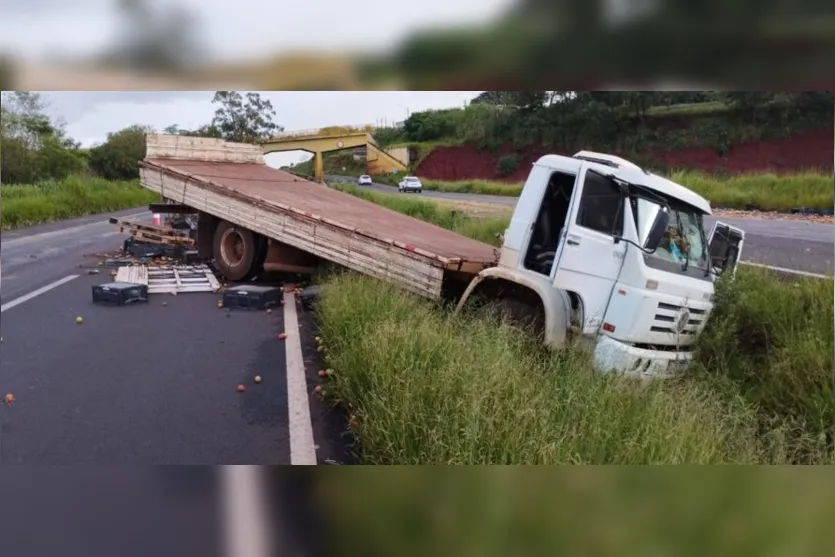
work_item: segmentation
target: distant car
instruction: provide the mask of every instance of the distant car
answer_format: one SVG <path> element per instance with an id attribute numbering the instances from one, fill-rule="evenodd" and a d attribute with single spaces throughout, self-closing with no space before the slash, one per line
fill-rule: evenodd
<path id="1" fill-rule="evenodd" d="M 363 175 L 358 178 L 358 185 L 362 186 L 363 185 L 372 185 L 372 180 L 370 176 L 366 175 Z"/>
<path id="2" fill-rule="evenodd" d="M 422 184 L 418 178 L 414 176 L 406 176 L 398 185 L 398 189 L 401 193 L 413 191 L 413 192 L 422 193 Z"/>

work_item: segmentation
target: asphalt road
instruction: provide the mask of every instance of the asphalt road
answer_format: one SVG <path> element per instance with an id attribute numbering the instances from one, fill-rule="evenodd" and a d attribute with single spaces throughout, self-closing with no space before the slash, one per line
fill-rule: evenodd
<path id="1" fill-rule="evenodd" d="M 833 275 L 835 256 L 835 227 L 831 224 L 789 220 L 721 217 L 721 221 L 740 228 L 746 232 L 745 244 L 743 249 L 742 260 L 746 262 L 824 275 Z M 518 198 L 487 195 L 440 192 L 425 190 L 420 196 L 453 201 L 464 201 L 500 204 L 514 207 Z M 376 183 L 365 188 L 380 192 L 400 195 L 395 187 Z M 329 179 L 345 181 L 356 181 L 356 177 L 338 176 L 330 176 Z M 716 219 L 710 218 L 705 219 L 706 232 L 709 232 Z"/>
<path id="2" fill-rule="evenodd" d="M 284 328 L 284 312 L 232 311 L 217 309 L 217 294 L 152 295 L 150 303 L 108 308 L 91 303 L 91 286 L 111 280 L 104 269 L 97 275 L 86 274 L 99 261 L 88 254 L 117 250 L 125 239 L 106 219 L 112 215 L 102 215 L 2 234 L 2 319 L 0 323 L 0 394 L 13 393 L 17 399 L 11 406 L 0 402 L 0 464 L 290 464 L 290 443 L 286 343 L 276 337 Z M 342 453 L 325 439 L 333 425 L 329 410 L 311 394 L 321 362 L 315 362 L 314 327 L 310 315 L 298 313 L 299 328 L 286 333 L 301 337 L 307 391 L 318 461 L 340 460 Z M 76 277 L 32 298 L 31 293 L 72 275 Z M 125 216 L 148 212 L 140 209 L 119 213 Z M 248 387 L 243 395 L 235 390 L 240 382 Z M 264 378 L 261 384 L 253 384 L 255 374 Z"/>

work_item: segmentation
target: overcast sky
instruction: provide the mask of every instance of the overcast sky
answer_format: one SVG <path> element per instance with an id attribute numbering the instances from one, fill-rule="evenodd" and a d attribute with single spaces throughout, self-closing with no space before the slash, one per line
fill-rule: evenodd
<path id="1" fill-rule="evenodd" d="M 214 92 L 48 92 L 43 94 L 49 105 L 48 110 L 52 116 L 65 122 L 68 135 L 88 147 L 103 142 L 109 133 L 134 124 L 148 125 L 160 130 L 175 123 L 183 128 L 196 128 L 211 121 L 216 106 L 210 103 Z M 407 119 L 408 113 L 435 108 L 462 107 L 479 92 L 293 92 L 263 92 L 261 97 L 271 101 L 276 111 L 275 122 L 284 127 L 286 131 L 310 129 L 336 125 L 390 124 Z M 271 165 L 278 166 L 301 160 L 304 156 L 302 152 L 270 154 L 267 159 Z"/>

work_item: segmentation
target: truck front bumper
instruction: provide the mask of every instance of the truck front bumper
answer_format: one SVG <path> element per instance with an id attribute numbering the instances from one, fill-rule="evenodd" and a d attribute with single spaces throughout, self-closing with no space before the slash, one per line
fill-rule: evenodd
<path id="1" fill-rule="evenodd" d="M 606 336 L 600 336 L 594 350 L 594 364 L 596 369 L 601 372 L 612 372 L 639 379 L 666 379 L 680 376 L 686 372 L 692 360 L 692 352 L 682 351 L 678 352 L 642 349 L 621 342 Z"/>

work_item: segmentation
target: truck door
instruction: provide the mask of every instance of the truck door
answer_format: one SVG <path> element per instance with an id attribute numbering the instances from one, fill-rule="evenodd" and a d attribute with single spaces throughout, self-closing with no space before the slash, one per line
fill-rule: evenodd
<path id="1" fill-rule="evenodd" d="M 623 264 L 627 248 L 627 242 L 614 243 L 614 235 L 623 235 L 625 204 L 625 197 L 617 183 L 600 173 L 584 166 L 577 181 L 567 224 L 562 233 L 553 271 L 553 283 L 555 287 L 576 293 L 580 297 L 583 307 L 583 334 L 593 334 L 598 331 Z"/>
<path id="2" fill-rule="evenodd" d="M 739 263 L 744 241 L 745 234 L 743 230 L 729 225 L 724 222 L 715 222 L 707 239 L 711 270 L 718 276 L 728 272 L 734 277 Z"/>

